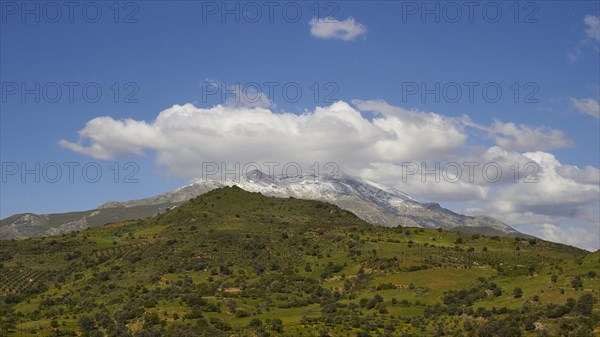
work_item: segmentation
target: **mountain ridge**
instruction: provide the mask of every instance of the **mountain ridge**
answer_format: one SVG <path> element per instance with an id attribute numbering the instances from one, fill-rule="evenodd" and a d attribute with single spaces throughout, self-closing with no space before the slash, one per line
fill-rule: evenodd
<path id="1" fill-rule="evenodd" d="M 76 212 L 38 215 L 31 213 L 13 215 L 0 221 L 0 239 L 20 239 L 61 234 L 118 221 L 147 217 L 170 208 L 176 207 L 193 198 L 218 188 L 228 186 L 237 186 L 249 192 L 259 192 L 265 195 L 283 198 L 292 197 L 296 198 L 329 202 L 354 213 L 360 218 L 372 224 L 388 227 L 404 226 L 410 227 L 454 229 L 477 233 L 481 227 L 481 233 L 528 237 L 496 219 L 485 216 L 468 216 L 443 208 L 439 203 L 421 203 L 398 189 L 351 176 L 341 172 L 333 174 L 294 176 L 272 176 L 255 169 L 235 179 L 213 180 L 205 179 L 196 181 L 172 191 L 147 198 L 119 202 L 109 201 L 91 210 Z"/>

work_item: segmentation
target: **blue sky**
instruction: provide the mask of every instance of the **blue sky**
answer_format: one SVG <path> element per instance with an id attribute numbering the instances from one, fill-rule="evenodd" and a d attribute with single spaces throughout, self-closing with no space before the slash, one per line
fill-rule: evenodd
<path id="1" fill-rule="evenodd" d="M 297 160 L 280 154 L 297 150 L 290 138 L 270 139 L 290 132 L 283 126 L 269 126 L 282 133 L 262 133 L 253 147 L 241 150 L 237 136 L 222 122 L 211 120 L 210 129 L 221 137 L 183 138 L 169 134 L 153 121 L 169 107 L 190 103 L 208 111 L 221 104 L 225 114 L 235 115 L 244 109 L 267 109 L 267 122 L 287 113 L 312 115 L 318 106 L 331 112 L 354 111 L 364 117 L 356 134 L 347 144 L 380 153 L 381 157 L 347 153 L 332 141 L 330 154 L 316 145 L 297 155 L 298 162 L 330 159 L 352 174 L 394 185 L 425 201 L 437 201 L 457 211 L 491 214 L 523 231 L 591 249 L 599 248 L 600 243 L 584 233 L 600 236 L 598 220 L 600 148 L 598 109 L 600 74 L 598 29 L 599 5 L 596 1 L 522 2 L 516 9 L 512 2 L 476 2 L 471 22 L 467 7 L 459 6 L 462 16 L 453 22 L 455 8 L 444 2 L 297 2 L 277 3 L 270 21 L 264 2 L 153 2 L 77 2 L 71 19 L 65 6 L 60 13 L 41 2 L 2 1 L 0 66 L 2 86 L 0 129 L 2 172 L 0 218 L 22 212 L 51 213 L 93 208 L 106 201 L 139 198 L 171 190 L 197 177 L 193 167 L 204 160 L 231 161 L 249 160 Z M 534 189 L 517 185 L 466 184 L 459 192 L 442 184 L 402 184 L 393 168 L 406 161 L 444 162 L 466 158 L 489 159 L 501 156 L 506 163 L 520 159 L 554 161 Z M 393 152 L 408 143 L 400 140 L 396 148 L 374 145 L 385 126 L 373 132 L 371 122 L 382 114 L 388 126 L 399 117 L 409 129 L 395 129 L 388 132 L 433 131 L 415 133 L 409 149 Z M 204 95 L 209 85 L 231 90 L 257 83 L 265 93 L 270 82 L 278 83 L 269 99 L 260 104 L 232 101 L 232 96 Z M 55 163 L 62 167 L 62 177 L 55 182 L 20 173 L 22 163 L 31 169 L 38 163 L 51 174 Z M 104 174 L 95 184 L 82 178 L 80 168 L 91 161 L 98 164 Z M 439 83 L 441 99 L 405 92 L 416 85 L 433 89 Z M 502 88 L 498 102 L 488 102 L 480 90 L 485 85 Z M 295 103 L 284 97 L 283 85 L 301 87 L 302 94 Z M 568 205 L 566 213 L 554 212 L 555 202 L 541 200 L 554 193 Z M 441 88 L 453 89 L 455 84 L 464 90 L 456 103 Z M 40 103 L 32 93 L 21 97 L 23 86 L 34 88 L 38 84 Z M 147 127 L 165 136 L 165 142 L 155 145 Z M 472 102 L 468 101 L 465 83 L 477 82 Z M 66 162 L 78 163 L 73 181 L 69 182 Z M 199 134 L 206 132 L 200 119 L 188 133 Z M 432 15 L 422 13 L 440 6 L 440 22 Z M 141 127 L 118 123 L 122 118 L 145 124 Z M 454 141 L 442 131 L 454 128 L 459 133 Z M 85 124 L 103 115 L 111 118 L 97 120 L 96 129 Z M 135 171 L 133 183 L 124 182 L 124 175 Z M 97 87 L 103 91 L 97 102 L 92 102 Z M 506 205 L 505 198 L 529 206 Z M 326 137 L 325 130 L 305 143 Z M 23 14 L 23 9 L 37 10 L 39 14 Z M 71 103 L 68 88 L 72 81 L 74 90 Z M 227 7 L 238 14 L 221 15 Z M 333 100 L 347 105 L 330 108 Z M 55 98 L 55 87 L 61 88 L 61 98 Z M 98 7 L 103 13 L 92 23 Z M 441 126 L 431 113 L 445 120 Z M 333 140 L 339 130 L 329 128 Z M 121 174 L 115 179 L 115 161 Z M 255 20 L 257 6 L 263 15 Z M 81 92 L 84 86 L 89 89 L 87 97 Z M 496 8 L 502 11 L 494 23 Z M 418 129 L 429 123 L 436 127 Z M 132 136 L 123 139 L 121 131 Z M 315 101 L 316 86 L 320 95 Z"/>

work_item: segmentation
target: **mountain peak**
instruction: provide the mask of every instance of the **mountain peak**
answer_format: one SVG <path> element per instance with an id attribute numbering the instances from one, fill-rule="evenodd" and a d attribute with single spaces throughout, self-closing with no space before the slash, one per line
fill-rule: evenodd
<path id="1" fill-rule="evenodd" d="M 482 234 L 507 235 L 515 235 L 520 234 L 507 225 L 493 218 L 479 216 L 473 217 L 456 213 L 444 208 L 436 203 L 420 203 L 398 189 L 374 182 L 351 176 L 343 172 L 320 174 L 273 176 L 255 168 L 237 179 L 210 180 L 206 179 L 197 181 L 167 193 L 144 199 L 121 202 L 108 202 L 94 210 L 70 213 L 67 222 L 63 221 L 67 217 L 59 214 L 48 217 L 31 215 L 5 218 L 0 229 L 0 238 L 20 238 L 43 235 L 65 233 L 74 230 L 121 220 L 143 218 L 179 205 L 197 196 L 222 187 L 232 187 L 273 197 L 317 200 L 331 203 L 356 215 L 369 223 L 388 227 L 403 226 L 452 229 L 474 232 L 481 230 Z M 26 234 L 18 228 L 29 228 Z"/>
<path id="2" fill-rule="evenodd" d="M 248 172 L 243 176 L 247 179 L 256 181 L 269 180 L 273 180 L 273 177 L 265 173 L 258 169 L 254 169 L 254 170 Z"/>
<path id="3" fill-rule="evenodd" d="M 397 189 L 378 183 L 351 176 L 343 172 L 316 175 L 312 174 L 307 175 L 271 176 L 259 170 L 251 170 L 238 180 L 214 181 L 199 182 L 200 186 L 211 183 L 214 185 L 231 186 L 235 185 L 245 190 L 271 196 L 278 197 L 317 200 L 329 202 L 354 213 L 362 219 L 370 223 L 388 227 L 403 226 L 412 226 L 428 228 L 437 228 L 456 229 L 467 228 L 472 231 L 480 227 L 490 228 L 500 235 L 514 234 L 518 232 L 507 225 L 497 220 L 492 221 L 488 218 L 472 217 L 456 213 L 443 207 L 437 203 L 420 203 L 405 193 Z"/>

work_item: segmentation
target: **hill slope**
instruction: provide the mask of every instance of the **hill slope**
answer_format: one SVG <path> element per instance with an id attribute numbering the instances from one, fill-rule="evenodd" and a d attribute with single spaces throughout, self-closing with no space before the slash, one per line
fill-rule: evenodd
<path id="1" fill-rule="evenodd" d="M 291 197 L 329 202 L 354 213 L 360 218 L 370 223 L 389 227 L 402 226 L 453 229 L 473 233 L 492 235 L 524 236 L 509 226 L 493 218 L 482 216 L 471 217 L 453 212 L 435 203 L 419 203 L 399 190 L 349 176 L 343 173 L 317 176 L 311 175 L 298 177 L 270 176 L 259 171 L 252 171 L 239 179 L 202 180 L 170 192 L 149 198 L 120 202 L 108 202 L 93 210 L 83 212 L 43 215 L 25 214 L 17 215 L 4 219 L 0 222 L 0 239 L 19 239 L 64 234 L 75 230 L 102 225 L 106 223 L 146 217 L 179 205 L 194 197 L 223 186 L 238 186 L 248 191 L 279 197 Z"/>
<path id="2" fill-rule="evenodd" d="M 587 253 L 579 249 L 535 239 L 480 236 L 434 229 L 374 227 L 346 211 L 324 202 L 269 197 L 232 187 L 215 190 L 193 199 L 177 208 L 144 220 L 116 223 L 60 237 L 0 242 L 0 335 L 21 336 L 79 333 L 91 336 L 255 336 L 389 336 L 434 336 L 438 334 L 461 336 L 532 336 L 589 335 L 598 321 L 599 253 Z"/>

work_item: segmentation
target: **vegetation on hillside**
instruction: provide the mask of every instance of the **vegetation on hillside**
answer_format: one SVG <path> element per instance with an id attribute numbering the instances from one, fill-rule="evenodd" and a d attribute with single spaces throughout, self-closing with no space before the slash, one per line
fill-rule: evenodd
<path id="1" fill-rule="evenodd" d="M 348 212 L 324 202 L 273 198 L 231 187 L 211 191 L 167 212 L 146 219 L 112 224 L 63 236 L 21 241 L 0 241 L 0 336 L 140 336 L 482 336 L 593 336 L 599 333 L 600 252 L 590 253 L 576 248 L 531 238 L 506 238 L 415 228 L 386 228 L 369 225 Z"/>

